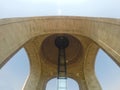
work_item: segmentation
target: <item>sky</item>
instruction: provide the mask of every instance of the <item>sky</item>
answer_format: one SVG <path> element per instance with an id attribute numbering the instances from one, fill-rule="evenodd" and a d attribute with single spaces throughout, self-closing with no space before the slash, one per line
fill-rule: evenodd
<path id="1" fill-rule="evenodd" d="M 58 15 L 75 16 L 81 16 L 98 17 L 105 17 L 116 18 L 120 18 L 120 11 L 119 13 L 120 5 L 119 6 L 120 1 L 118 0 L 0 0 L 0 18 L 4 18 L 19 17 L 24 17 L 41 16 L 54 16 Z"/>
<path id="2" fill-rule="evenodd" d="M 4 18 L 23 17 L 43 16 L 78 16 L 97 17 L 117 18 L 120 18 L 120 11 L 119 13 L 120 5 L 119 6 L 120 2 L 119 0 L 0 0 L 0 19 Z M 23 47 L 18 53 L 14 55 L 8 63 L 1 69 L 0 70 L 0 90 L 21 90 L 25 81 L 29 74 L 29 61 L 26 53 Z M 112 59 L 100 49 L 96 59 L 95 69 L 96 75 L 102 87 L 102 90 L 120 90 L 120 85 L 119 87 L 120 79 L 120 68 L 111 60 Z M 52 87 L 48 89 L 51 90 L 53 90 Z"/>
<path id="3" fill-rule="evenodd" d="M 25 81 L 28 76 L 30 71 L 29 60 L 27 56 L 26 51 L 25 52 L 24 48 L 23 48 L 13 56 L 7 64 L 3 66 L 0 70 L 0 90 L 22 90 L 23 85 Z"/>

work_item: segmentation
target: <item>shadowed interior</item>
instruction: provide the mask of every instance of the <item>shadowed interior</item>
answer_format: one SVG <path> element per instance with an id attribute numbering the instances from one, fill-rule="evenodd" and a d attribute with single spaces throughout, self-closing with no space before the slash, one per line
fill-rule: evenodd
<path id="1" fill-rule="evenodd" d="M 78 40 L 74 37 L 70 35 L 66 34 L 55 34 L 50 36 L 49 36 L 43 41 L 42 46 L 42 51 L 43 55 L 47 61 L 51 62 L 52 63 L 57 64 L 58 56 L 58 49 L 55 45 L 55 41 L 56 37 L 61 36 L 61 35 L 67 37 L 69 41 L 69 44 L 67 48 L 66 49 L 66 63 L 69 64 L 75 62 L 80 56 L 82 52 L 82 46 L 80 42 L 78 41 L 80 40 Z"/>

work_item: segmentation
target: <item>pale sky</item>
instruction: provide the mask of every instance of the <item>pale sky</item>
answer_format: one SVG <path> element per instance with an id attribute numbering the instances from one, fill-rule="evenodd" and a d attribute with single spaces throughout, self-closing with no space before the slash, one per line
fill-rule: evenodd
<path id="1" fill-rule="evenodd" d="M 120 18 L 120 10 L 119 12 L 120 6 L 120 1 L 118 0 L 0 0 L 0 16 L 1 20 L 3 18 L 21 17 L 25 17 L 42 16 L 79 16 L 98 17 L 103 17 L 116 18 Z M 20 52 L 19 52 L 1 69 L 0 70 L 0 90 L 21 90 L 24 82 L 27 77 L 29 74 L 29 64 L 28 59 L 24 50 L 25 49 L 21 49 Z M 120 80 L 120 68 L 114 63 L 112 61 L 101 49 L 98 54 L 95 68 L 96 74 L 101 85 L 103 90 L 120 90 L 120 84 L 119 86 Z M 48 90 L 54 90 L 52 88 Z"/>
<path id="2" fill-rule="evenodd" d="M 0 18 L 5 18 L 18 17 L 22 17 L 39 16 L 51 16 L 62 15 L 79 16 L 102 17 L 109 17 L 120 18 L 120 11 L 119 13 L 120 5 L 120 1 L 118 0 L 0 0 Z"/>

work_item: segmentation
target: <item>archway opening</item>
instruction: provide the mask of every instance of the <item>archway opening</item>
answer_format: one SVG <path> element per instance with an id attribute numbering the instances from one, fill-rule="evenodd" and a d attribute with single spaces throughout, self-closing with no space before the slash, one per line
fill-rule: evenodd
<path id="1" fill-rule="evenodd" d="M 120 79 L 120 69 L 118 65 L 114 62 L 115 61 L 111 59 L 113 58 L 111 58 L 101 49 L 99 49 L 96 59 L 95 66 L 95 70 L 97 78 L 102 88 L 102 90 L 120 90 L 120 85 L 119 87 Z"/>
<path id="2" fill-rule="evenodd" d="M 1 68 L 0 73 L 0 89 L 5 90 L 22 90 L 22 89 L 27 78 L 29 74 L 30 70 L 29 62 L 27 54 L 24 48 L 20 49 L 5 65 Z"/>
<path id="3" fill-rule="evenodd" d="M 79 84 L 73 79 L 71 78 L 67 78 L 67 82 L 66 80 L 67 85 L 67 89 L 59 89 L 58 86 L 58 79 L 56 78 L 54 78 L 48 81 L 46 86 L 46 90 L 80 90 Z M 65 82 L 62 83 L 61 81 L 61 85 L 65 84 L 63 83 Z"/>

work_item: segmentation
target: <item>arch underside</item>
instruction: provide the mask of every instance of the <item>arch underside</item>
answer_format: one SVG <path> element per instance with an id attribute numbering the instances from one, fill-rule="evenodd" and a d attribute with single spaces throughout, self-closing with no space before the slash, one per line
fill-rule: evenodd
<path id="1" fill-rule="evenodd" d="M 0 67 L 1 67 L 15 54 L 21 47 L 25 47 L 26 50 L 28 54 L 30 61 L 31 70 L 30 75 L 26 84 L 24 88 L 24 90 L 44 90 L 45 86 L 45 84 L 49 79 L 54 77 L 57 75 L 56 71 L 55 66 L 48 62 L 44 62 L 44 58 L 40 53 L 40 47 L 43 41 L 46 37 L 51 35 L 54 34 L 63 34 L 63 33 L 71 35 L 75 37 L 82 43 L 83 49 L 83 54 L 81 58 L 75 63 L 68 66 L 69 67 L 68 72 L 68 76 L 74 78 L 80 84 L 81 88 L 81 90 L 101 90 L 100 86 L 96 78 L 94 70 L 94 65 L 96 54 L 100 46 L 107 54 L 108 54 L 113 58 L 118 65 L 120 65 L 120 44 L 119 40 L 120 36 L 120 20 L 118 19 L 95 18 L 83 17 L 62 17 L 58 16 L 60 17 L 41 17 L 23 18 L 3 19 L 0 20 Z M 73 67 L 76 66 L 75 68 L 70 68 Z M 53 67 L 50 66 L 52 65 Z"/>

